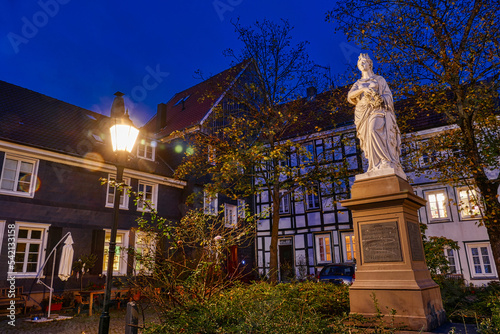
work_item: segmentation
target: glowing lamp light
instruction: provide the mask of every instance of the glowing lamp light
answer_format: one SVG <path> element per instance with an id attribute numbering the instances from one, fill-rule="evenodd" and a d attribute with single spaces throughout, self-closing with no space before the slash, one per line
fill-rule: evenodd
<path id="1" fill-rule="evenodd" d="M 119 124 L 115 124 L 110 128 L 113 151 L 115 152 L 120 151 L 126 151 L 130 153 L 134 146 L 139 133 L 139 130 L 132 125 L 125 122 Z M 115 121 L 118 123 L 120 120 Z"/>

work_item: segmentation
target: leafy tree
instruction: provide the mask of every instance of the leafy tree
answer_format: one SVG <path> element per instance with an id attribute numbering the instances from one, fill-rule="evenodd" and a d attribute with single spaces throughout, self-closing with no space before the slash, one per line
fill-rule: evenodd
<path id="1" fill-rule="evenodd" d="M 387 78 L 392 79 L 391 87 L 399 97 L 412 102 L 404 104 L 403 110 L 399 110 L 400 115 L 445 121 L 451 126 L 422 147 L 420 152 L 433 148 L 434 152 L 424 152 L 432 155 L 435 163 L 431 167 L 437 171 L 441 181 L 456 183 L 466 183 L 478 190 L 483 222 L 487 229 L 496 265 L 500 269 L 500 206 L 497 193 L 500 180 L 489 171 L 500 168 L 498 157 L 500 142 L 498 111 L 498 85 L 500 62 L 500 36 L 500 1 L 388 0 L 351 0 L 337 3 L 333 10 L 327 13 L 327 20 L 336 23 L 337 30 L 346 34 L 351 42 L 355 42 L 367 50 L 372 50 Z"/>
<path id="2" fill-rule="evenodd" d="M 443 237 L 436 237 L 434 236 L 428 237 L 424 234 L 427 229 L 427 225 L 423 224 L 420 224 L 420 228 L 422 235 L 425 257 L 427 265 L 433 277 L 439 274 L 445 274 L 449 272 L 449 262 L 444 252 L 445 248 L 449 248 L 455 250 L 459 249 L 458 243 L 450 239 Z"/>
<path id="3" fill-rule="evenodd" d="M 190 137 L 195 153 L 187 156 L 176 172 L 178 176 L 193 175 L 211 175 L 211 180 L 206 189 L 213 194 L 217 193 L 236 198 L 267 192 L 273 204 L 268 212 L 260 213 L 271 218 L 270 280 L 276 283 L 278 271 L 278 237 L 281 199 L 292 194 L 316 194 L 319 190 L 319 182 L 329 185 L 343 174 L 344 165 L 328 166 L 323 155 L 313 156 L 304 144 L 313 134 L 332 123 L 332 114 L 326 110 L 327 101 L 302 97 L 308 87 L 321 82 L 321 74 L 306 53 L 306 41 L 293 45 L 291 33 L 293 29 L 287 21 L 276 23 L 266 20 L 250 26 L 242 26 L 238 21 L 233 24 L 243 47 L 241 51 L 226 50 L 225 54 L 238 62 L 249 62 L 247 70 L 239 79 L 238 83 L 227 90 L 227 81 L 212 90 L 212 98 L 224 94 L 225 100 L 217 106 L 210 121 L 205 122 L 205 130 Z M 293 137 L 299 133 L 303 135 L 302 141 L 293 141 Z"/>

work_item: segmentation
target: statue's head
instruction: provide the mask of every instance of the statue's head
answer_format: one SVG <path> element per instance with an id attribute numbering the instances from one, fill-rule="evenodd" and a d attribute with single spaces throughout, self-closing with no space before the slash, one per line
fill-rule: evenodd
<path id="1" fill-rule="evenodd" d="M 371 70 L 373 70 L 373 62 L 369 56 L 369 55 L 365 53 L 361 53 L 358 58 L 358 67 L 359 69 L 360 62 L 365 61 L 368 65 Z M 361 68 L 360 69 L 361 71 Z"/>

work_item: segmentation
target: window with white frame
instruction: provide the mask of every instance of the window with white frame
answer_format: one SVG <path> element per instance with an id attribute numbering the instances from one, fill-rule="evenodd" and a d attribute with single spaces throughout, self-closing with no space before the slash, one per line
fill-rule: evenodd
<path id="1" fill-rule="evenodd" d="M 127 254 L 126 249 L 128 247 L 129 231 L 123 230 L 118 230 L 116 237 L 116 242 L 114 258 L 113 263 L 113 273 L 119 275 L 126 275 L 126 258 Z M 103 259 L 103 272 L 106 273 L 108 266 L 108 256 L 109 246 L 111 235 L 111 231 L 107 229 L 105 231 L 104 258 Z"/>
<path id="2" fill-rule="evenodd" d="M 224 214 L 225 226 L 228 227 L 232 228 L 237 226 L 237 206 L 235 205 L 230 204 L 226 203 L 225 205 L 224 203 Z"/>
<path id="3" fill-rule="evenodd" d="M 314 188 L 306 190 L 305 197 L 306 204 L 306 208 L 307 210 L 318 209 L 320 208 L 320 202 L 319 193 L 317 187 L 314 187 Z"/>
<path id="4" fill-rule="evenodd" d="M 152 273 L 152 270 L 154 265 L 156 249 L 156 236 L 154 233 L 150 233 L 142 231 L 135 231 L 135 241 L 134 248 L 136 256 L 134 260 L 134 269 L 136 273 L 148 274 Z"/>
<path id="5" fill-rule="evenodd" d="M 157 204 L 157 185 L 140 180 L 139 179 L 138 189 L 140 198 L 137 203 L 137 210 L 142 211 L 150 211 L 149 205 L 155 208 Z"/>
<path id="6" fill-rule="evenodd" d="M 218 203 L 217 194 L 213 195 L 211 195 L 207 192 L 205 190 L 204 195 L 204 210 L 205 214 L 216 215 L 218 214 Z"/>
<path id="7" fill-rule="evenodd" d="M 355 261 L 356 257 L 355 236 L 353 232 L 350 232 L 346 233 L 342 233 L 344 246 L 343 249 L 344 261 L 347 262 L 351 262 Z"/>
<path id="8" fill-rule="evenodd" d="M 457 192 L 459 200 L 459 207 L 460 215 L 462 219 L 475 218 L 480 218 L 481 214 L 481 210 L 479 204 L 479 199 L 476 190 L 465 187 L 457 188 Z"/>
<path id="9" fill-rule="evenodd" d="M 471 278 L 492 277 L 496 277 L 495 267 L 490 246 L 488 243 L 472 243 L 467 245 L 467 251 L 469 259 L 471 270 Z"/>
<path id="10" fill-rule="evenodd" d="M 137 156 L 140 158 L 148 160 L 154 161 L 155 157 L 155 143 L 153 142 L 149 142 L 143 139 L 137 144 Z"/>
<path id="11" fill-rule="evenodd" d="M 449 273 L 454 274 L 459 273 L 458 262 L 457 255 L 458 255 L 456 250 L 449 248 L 445 248 L 444 250 L 446 258 L 447 258 L 448 262 L 449 269 Z"/>
<path id="12" fill-rule="evenodd" d="M 38 160 L 28 158 L 9 154 L 6 154 L 4 159 L 0 184 L 0 193 L 17 196 L 29 197 L 33 197 L 38 186 L 36 177 L 38 165 Z"/>
<path id="13" fill-rule="evenodd" d="M 435 191 L 431 191 L 425 192 L 426 198 L 428 203 L 428 207 L 429 215 L 430 220 L 445 220 L 449 219 L 448 201 L 446 191 L 444 190 L 437 190 Z"/>
<path id="14" fill-rule="evenodd" d="M 237 206 L 238 214 L 238 218 L 245 218 L 246 216 L 246 201 L 243 199 L 237 199 Z"/>
<path id="15" fill-rule="evenodd" d="M 16 222 L 16 246 L 14 272 L 20 277 L 35 276 L 41 268 L 40 268 L 44 260 L 47 240 L 47 231 L 50 225 L 46 224 L 27 223 L 21 222 Z"/>
<path id="16" fill-rule="evenodd" d="M 107 188 L 107 192 L 106 207 L 113 207 L 114 205 L 114 200 L 116 191 L 116 187 L 112 185 L 108 181 Z M 129 198 L 127 194 L 126 187 L 122 187 L 122 191 L 120 197 L 120 209 L 128 209 L 128 200 Z M 123 178 L 123 182 L 127 185 L 131 184 L 130 183 L 130 178 Z M 113 181 L 115 181 L 115 175 L 111 174 L 108 176 L 108 180 Z"/>
<path id="17" fill-rule="evenodd" d="M 282 214 L 289 214 L 290 212 L 290 194 L 285 194 L 285 191 L 280 191 L 280 196 L 279 213 Z"/>
<path id="18" fill-rule="evenodd" d="M 331 235 L 329 234 L 316 234 L 315 236 L 316 256 L 316 260 L 318 264 L 325 263 L 330 263 L 332 262 L 331 239 Z"/>

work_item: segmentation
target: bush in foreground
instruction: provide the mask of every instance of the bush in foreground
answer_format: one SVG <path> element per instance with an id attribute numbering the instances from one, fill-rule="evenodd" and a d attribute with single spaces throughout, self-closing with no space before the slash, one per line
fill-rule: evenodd
<path id="1" fill-rule="evenodd" d="M 204 305 L 194 303 L 184 308 L 176 308 L 164 317 L 165 323 L 151 327 L 145 332 L 149 334 L 166 333 L 333 333 L 332 323 L 339 319 L 345 318 L 349 310 L 348 287 L 308 282 L 297 284 L 285 284 L 273 285 L 266 283 L 257 283 L 247 286 L 237 286 L 227 290 Z"/>

